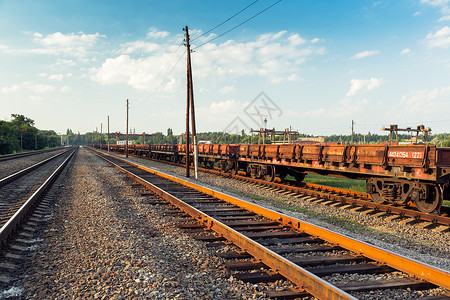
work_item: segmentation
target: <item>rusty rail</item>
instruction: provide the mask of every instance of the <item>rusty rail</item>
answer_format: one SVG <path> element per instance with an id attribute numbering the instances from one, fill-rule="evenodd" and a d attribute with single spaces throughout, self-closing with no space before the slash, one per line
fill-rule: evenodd
<path id="1" fill-rule="evenodd" d="M 329 230 L 269 209 L 233 197 L 225 194 L 173 176 L 163 173 L 124 159 L 114 157 L 116 159 L 150 173 L 194 189 L 206 194 L 241 207 L 272 220 L 276 220 L 286 226 L 315 236 L 334 244 L 376 261 L 384 263 L 389 266 L 447 289 L 450 289 L 450 273 L 446 271 L 408 258 L 352 238 L 338 234 Z M 290 262 L 282 261 L 276 253 L 267 252 L 265 248 L 218 221 L 208 216 L 164 191 L 113 163 L 119 169 L 178 207 L 254 256 L 261 261 L 315 296 L 324 299 L 343 299 L 351 296 L 333 286 L 328 284 L 302 268 L 297 267 Z M 103 155 L 113 157 L 113 156 L 103 153 Z"/>

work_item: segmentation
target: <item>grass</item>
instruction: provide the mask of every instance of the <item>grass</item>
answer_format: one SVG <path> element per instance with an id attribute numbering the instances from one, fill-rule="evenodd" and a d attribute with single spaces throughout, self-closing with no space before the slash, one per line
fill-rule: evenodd
<path id="1" fill-rule="evenodd" d="M 357 180 L 351 179 L 339 178 L 328 176 L 324 176 L 312 174 L 307 174 L 303 182 L 309 183 L 316 184 L 333 187 L 345 189 L 349 190 L 362 192 L 366 192 L 366 185 L 365 180 Z"/>

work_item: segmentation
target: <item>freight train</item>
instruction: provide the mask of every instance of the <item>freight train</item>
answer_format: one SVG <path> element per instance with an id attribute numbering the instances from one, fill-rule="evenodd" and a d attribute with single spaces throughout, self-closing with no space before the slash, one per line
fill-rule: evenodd
<path id="1" fill-rule="evenodd" d="M 381 203 L 406 204 L 412 201 L 419 210 L 427 213 L 438 212 L 444 199 L 450 199 L 450 148 L 441 148 L 431 145 L 340 145 L 323 143 L 311 145 L 293 144 L 271 144 L 265 145 L 243 144 L 238 145 L 228 144 L 198 144 L 198 156 L 199 164 L 209 167 L 218 166 L 225 172 L 236 174 L 239 170 L 245 171 L 249 177 L 273 181 L 276 176 L 283 179 L 289 175 L 293 177 L 298 181 L 302 181 L 307 173 L 329 176 L 366 180 L 366 189 L 374 202 Z M 129 154 L 178 163 L 186 163 L 186 144 L 176 145 L 132 145 L 128 147 Z M 125 152 L 125 145 L 110 145 L 111 151 Z M 190 145 L 189 156 L 191 162 L 193 154 L 193 145 Z M 95 145 L 106 150 L 107 145 Z"/>

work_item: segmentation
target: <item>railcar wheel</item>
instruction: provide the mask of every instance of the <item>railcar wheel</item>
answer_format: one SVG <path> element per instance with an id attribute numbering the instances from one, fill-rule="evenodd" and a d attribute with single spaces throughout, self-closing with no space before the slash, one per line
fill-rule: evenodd
<path id="1" fill-rule="evenodd" d="M 253 169 L 252 169 L 251 165 L 248 165 L 247 168 L 247 175 L 254 179 L 258 178 L 257 177 L 256 171 Z"/>
<path id="2" fill-rule="evenodd" d="M 434 186 L 430 187 L 429 192 L 427 199 L 418 199 L 414 201 L 414 203 L 419 210 L 426 213 L 430 213 L 436 210 L 439 210 L 442 205 L 443 201 L 442 192 L 439 186 Z"/>
<path id="3" fill-rule="evenodd" d="M 238 172 L 238 164 L 237 162 L 233 162 L 232 165 L 232 167 L 230 171 L 232 175 L 236 175 Z"/>
<path id="4" fill-rule="evenodd" d="M 371 196 L 373 202 L 380 204 L 382 204 L 386 202 L 386 200 L 381 196 L 377 193 L 373 193 L 369 195 Z"/>
<path id="5" fill-rule="evenodd" d="M 306 175 L 305 173 L 295 173 L 294 176 L 296 181 L 298 182 L 302 182 L 304 179 Z"/>
<path id="6" fill-rule="evenodd" d="M 366 182 L 366 191 L 371 197 L 373 202 L 380 204 L 386 202 L 386 199 L 384 199 L 378 190 L 380 190 L 380 188 L 377 189 L 377 185 L 380 184 L 381 186 L 381 183 L 373 179 L 368 179 Z"/>
<path id="7" fill-rule="evenodd" d="M 288 173 L 286 169 L 283 167 L 279 168 L 277 168 L 278 170 L 277 169 L 280 178 L 283 179 L 285 179 Z"/>
<path id="8" fill-rule="evenodd" d="M 274 166 L 267 166 L 267 174 L 264 175 L 264 178 L 266 181 L 273 182 L 275 178 L 275 170 Z"/>

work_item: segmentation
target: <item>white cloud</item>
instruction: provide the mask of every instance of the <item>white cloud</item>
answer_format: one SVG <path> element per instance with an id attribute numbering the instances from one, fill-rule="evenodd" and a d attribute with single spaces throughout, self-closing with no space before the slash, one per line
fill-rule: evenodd
<path id="1" fill-rule="evenodd" d="M 195 79 L 211 80 L 213 76 L 218 89 L 226 85 L 222 80 L 244 76 L 259 76 L 264 77 L 271 82 L 293 81 L 298 79 L 298 73 L 302 64 L 311 57 L 325 53 L 325 48 L 317 45 L 318 39 L 309 40 L 305 39 L 294 33 L 289 35 L 284 30 L 276 33 L 268 33 L 260 36 L 256 39 L 242 44 L 232 40 L 226 41 L 220 44 L 210 43 L 206 44 L 192 54 L 192 61 Z M 173 55 L 178 45 L 174 46 L 172 41 L 158 40 L 159 51 L 151 56 L 138 58 L 134 58 L 129 55 L 121 55 L 113 58 L 109 58 L 98 68 L 93 68 L 91 78 L 103 84 L 125 83 L 136 89 L 142 90 L 147 89 L 153 90 L 159 83 L 160 79 L 165 78 L 176 62 L 184 60 L 182 50 Z M 173 87 L 174 92 L 182 83 L 175 79 L 182 77 L 185 69 L 182 63 L 179 63 L 167 79 L 172 85 L 162 84 L 164 88 Z M 161 66 L 165 65 L 171 59 L 160 78 L 155 81 L 156 77 L 161 70 Z M 143 42 L 138 41 L 127 45 L 144 45 Z"/>
<path id="2" fill-rule="evenodd" d="M 93 74 L 91 77 L 94 80 L 106 85 L 120 83 L 124 83 L 136 89 L 143 90 L 154 88 L 165 78 L 165 74 L 171 70 L 168 70 L 157 79 L 156 77 L 162 66 L 170 59 L 170 53 L 166 53 L 159 56 L 152 56 L 145 58 L 134 59 L 127 55 L 121 55 L 115 58 L 107 58 L 100 68 L 91 70 Z M 170 77 L 166 78 L 162 87 L 162 90 L 174 92 L 176 91 L 179 83 L 177 78 L 181 76 L 184 66 L 178 63 L 176 73 L 171 73 Z"/>
<path id="3" fill-rule="evenodd" d="M 448 99 L 450 96 L 450 85 L 449 87 L 445 87 L 428 90 L 415 90 L 408 93 L 402 96 L 401 103 L 401 109 L 402 113 L 417 115 L 430 114 L 436 113 L 438 111 L 442 111 L 448 108 Z"/>
<path id="4" fill-rule="evenodd" d="M 434 7 L 439 9 L 440 12 L 443 16 L 437 20 L 440 22 L 446 21 L 450 20 L 450 0 L 421 0 L 421 3 L 430 5 Z"/>
<path id="5" fill-rule="evenodd" d="M 292 34 L 288 39 L 291 43 L 291 44 L 295 46 L 305 44 L 306 42 L 306 40 L 302 38 L 301 38 L 299 34 Z"/>
<path id="6" fill-rule="evenodd" d="M 213 102 L 208 106 L 203 106 L 196 108 L 197 115 L 203 115 L 202 122 L 213 122 L 217 124 L 221 124 L 221 126 L 225 126 L 245 109 L 246 106 L 248 106 L 248 102 L 241 102 L 234 99 L 229 99 L 223 101 Z"/>
<path id="7" fill-rule="evenodd" d="M 231 85 L 232 86 L 226 86 L 220 89 L 219 92 L 223 94 L 225 94 L 230 93 L 235 91 L 235 87 Z"/>
<path id="8" fill-rule="evenodd" d="M 58 32 L 49 34 L 45 36 L 43 34 L 35 32 L 33 35 L 35 43 L 39 44 L 43 48 L 37 48 L 21 50 L 23 52 L 27 52 L 36 54 L 59 55 L 75 56 L 80 58 L 86 56 L 89 48 L 94 46 L 100 37 L 104 37 L 105 36 L 98 33 L 92 34 L 86 34 L 82 32 L 65 34 Z"/>
<path id="9" fill-rule="evenodd" d="M 169 32 L 165 31 L 159 31 L 155 28 L 150 28 L 148 33 L 147 34 L 147 38 L 151 38 L 158 39 L 164 38 L 169 36 Z"/>
<path id="10" fill-rule="evenodd" d="M 24 82 L 23 85 L 26 88 L 34 92 L 35 93 L 41 93 L 50 92 L 55 90 L 55 87 L 51 85 L 42 84 L 38 83 L 28 82 Z"/>
<path id="11" fill-rule="evenodd" d="M 60 91 L 64 93 L 68 93 L 72 91 L 72 88 L 69 86 L 62 86 L 60 89 Z"/>
<path id="12" fill-rule="evenodd" d="M 3 87 L 1 91 L 4 93 L 11 93 L 26 89 L 27 90 L 31 91 L 34 93 L 41 93 L 50 92 L 55 90 L 55 86 L 49 85 L 27 81 L 20 84 L 13 84 L 12 86 L 8 87 Z"/>
<path id="13" fill-rule="evenodd" d="M 232 40 L 229 40 L 221 44 L 215 44 L 211 43 L 204 46 L 193 56 L 193 63 L 196 69 L 196 75 L 205 78 L 213 74 L 225 77 L 230 76 L 247 76 L 254 75 L 265 77 L 272 82 L 277 82 L 286 81 L 293 74 L 297 74 L 301 65 L 309 58 L 317 55 L 321 55 L 325 53 L 325 48 L 314 45 L 312 41 L 306 40 L 295 34 L 286 37 L 286 31 L 261 35 L 254 41 L 250 41 L 246 43 L 238 43 Z"/>
<path id="14" fill-rule="evenodd" d="M 414 16 L 418 16 L 422 14 L 420 11 L 416 11 L 413 15 Z"/>
<path id="15" fill-rule="evenodd" d="M 58 58 L 55 63 L 54 66 L 67 66 L 65 67 L 75 66 L 76 64 L 73 60 L 69 59 L 64 59 Z"/>
<path id="16" fill-rule="evenodd" d="M 450 21 L 450 15 L 446 15 L 438 19 L 438 22 Z"/>
<path id="17" fill-rule="evenodd" d="M 137 41 L 135 42 L 129 42 L 122 45 L 121 46 L 121 50 L 119 50 L 121 54 L 130 54 L 134 52 L 138 52 L 142 53 L 142 52 L 146 53 L 155 51 L 159 49 L 160 45 L 155 43 L 151 43 L 142 41 Z"/>
<path id="18" fill-rule="evenodd" d="M 411 49 L 407 48 L 406 48 L 402 50 L 400 54 L 402 55 L 406 55 L 411 53 Z"/>
<path id="19" fill-rule="evenodd" d="M 430 48 L 448 48 L 450 45 L 450 28 L 449 26 L 445 26 L 434 33 L 429 33 L 426 37 L 424 41 L 425 45 Z"/>
<path id="20" fill-rule="evenodd" d="M 369 91 L 377 88 L 381 86 L 383 79 L 381 78 L 372 78 L 367 80 L 363 79 L 353 79 L 349 82 L 351 82 L 351 86 L 349 91 L 347 92 L 346 96 L 352 96 L 359 92 Z"/>
<path id="21" fill-rule="evenodd" d="M 289 110 L 285 113 L 287 117 L 300 118 L 340 118 L 348 116 L 354 116 L 363 112 L 367 110 L 369 103 L 367 99 L 354 99 L 344 98 L 339 100 L 338 104 L 325 107 L 321 107 L 306 111 L 297 111 Z"/>
<path id="22" fill-rule="evenodd" d="M 376 55 L 380 53 L 380 51 L 376 50 L 372 50 L 374 51 L 364 51 L 357 53 L 353 56 L 352 55 L 351 59 L 359 59 L 371 56 Z"/>
<path id="23" fill-rule="evenodd" d="M 14 85 L 8 87 L 8 86 L 3 87 L 1 91 L 4 93 L 12 93 L 20 90 L 21 86 L 16 84 L 12 84 Z"/>
<path id="24" fill-rule="evenodd" d="M 64 75 L 62 74 L 52 74 L 54 75 L 50 75 L 48 78 L 51 80 L 61 81 L 64 77 Z"/>
<path id="25" fill-rule="evenodd" d="M 32 103 L 37 104 L 38 104 L 42 103 L 43 99 L 41 96 L 34 95 L 30 95 L 29 98 L 30 99 Z"/>

